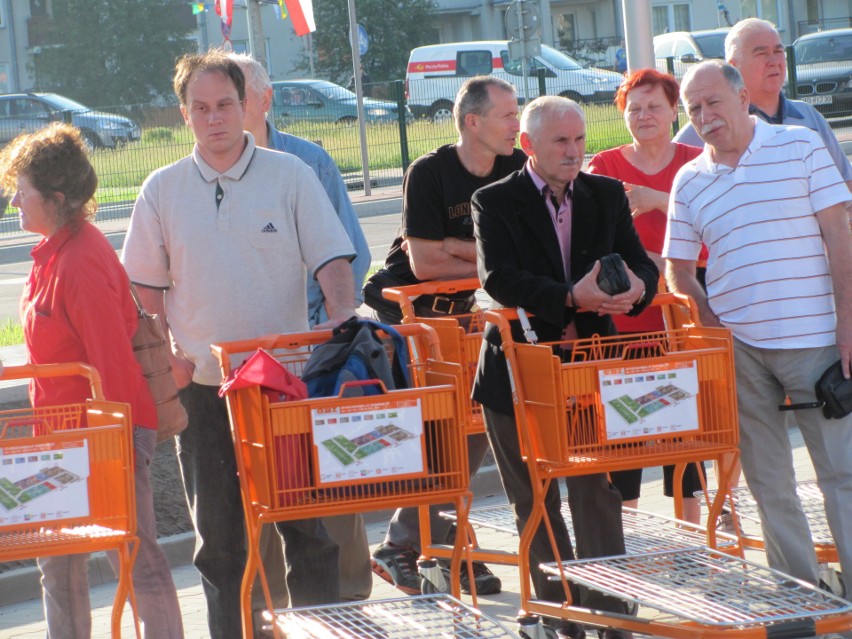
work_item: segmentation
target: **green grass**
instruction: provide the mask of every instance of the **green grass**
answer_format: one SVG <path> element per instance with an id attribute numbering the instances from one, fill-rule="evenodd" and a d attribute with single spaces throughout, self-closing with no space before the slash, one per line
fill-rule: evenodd
<path id="1" fill-rule="evenodd" d="M 98 149 L 93 155 L 93 163 L 99 178 L 98 202 L 102 204 L 135 199 L 142 182 L 154 170 L 183 158 L 191 152 L 193 145 L 192 132 L 185 126 L 164 127 L 158 126 L 144 129 L 142 140 L 116 149 Z M 295 135 L 320 143 L 331 155 L 343 173 L 360 172 L 362 167 L 358 126 L 346 126 L 330 123 L 300 123 L 285 130 Z M 630 142 L 630 138 L 620 114 L 613 105 L 584 105 L 587 117 L 587 152 L 592 153 Z M 368 154 L 371 171 L 393 169 L 402 167 L 399 124 L 370 124 L 366 128 Z M 409 162 L 441 145 L 456 141 L 457 135 L 451 121 L 436 124 L 426 120 L 416 120 L 406 128 Z"/>
<path id="2" fill-rule="evenodd" d="M 23 334 L 22 327 L 16 319 L 11 318 L 7 318 L 0 322 L 0 347 L 15 345 L 23 343 Z"/>

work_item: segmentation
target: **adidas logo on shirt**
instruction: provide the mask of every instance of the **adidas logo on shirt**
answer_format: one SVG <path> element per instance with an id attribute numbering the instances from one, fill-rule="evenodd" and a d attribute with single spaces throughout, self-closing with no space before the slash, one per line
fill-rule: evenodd
<path id="1" fill-rule="evenodd" d="M 277 233 L 278 231 L 270 221 L 261 231 L 263 233 Z"/>

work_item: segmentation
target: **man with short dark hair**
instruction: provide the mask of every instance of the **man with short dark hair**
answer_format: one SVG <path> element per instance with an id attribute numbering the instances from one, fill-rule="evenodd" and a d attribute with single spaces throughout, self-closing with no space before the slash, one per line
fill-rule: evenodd
<path id="1" fill-rule="evenodd" d="M 201 575 L 207 604 L 210 635 L 216 639 L 243 637 L 240 607 L 240 587 L 246 562 L 246 543 L 241 494 L 226 404 L 218 395 L 222 372 L 210 349 L 211 343 L 308 330 L 305 272 L 313 271 L 324 293 L 329 328 L 355 315 L 350 261 L 354 251 L 319 181 L 309 167 L 295 157 L 256 147 L 252 134 L 244 132 L 245 82 L 240 67 L 220 51 L 185 56 L 178 61 L 174 83 L 184 121 L 194 134 L 195 146 L 191 155 L 157 171 L 147 178 L 136 201 L 121 257 L 147 311 L 158 314 L 176 349 L 170 364 L 189 418 L 188 428 L 178 436 L 178 457 L 197 538 L 194 562 Z M 338 602 L 338 549 L 317 519 L 282 522 L 276 525 L 284 540 L 288 590 L 293 606 Z"/>
<path id="2" fill-rule="evenodd" d="M 229 57 L 239 65 L 246 78 L 246 106 L 245 129 L 253 135 L 257 145 L 292 154 L 310 166 L 320 181 L 338 217 L 355 249 L 355 257 L 351 264 L 353 273 L 355 302 L 357 307 L 362 303 L 361 286 L 370 265 L 370 251 L 339 170 L 331 156 L 317 144 L 278 130 L 266 119 L 272 105 L 272 87 L 268 74 L 261 64 L 249 55 L 230 53 Z M 341 600 L 363 600 L 369 598 L 372 588 L 372 577 L 369 548 L 363 517 L 358 513 L 323 518 L 324 527 L 340 549 Z M 283 567 L 281 544 L 270 537 L 265 526 L 261 539 L 264 564 L 270 584 L 283 581 L 279 564 Z M 324 295 L 318 281 L 309 272 L 307 288 L 309 323 L 312 327 L 327 320 Z M 284 590 L 279 582 L 273 590 Z M 284 599 L 287 592 L 282 592 L 279 598 Z M 263 596 L 258 591 L 253 596 Z"/>
<path id="3" fill-rule="evenodd" d="M 669 206 L 669 220 L 663 255 L 667 260 L 667 279 L 672 290 L 690 295 L 697 302 L 703 326 L 726 326 L 733 332 L 739 418 L 741 463 L 748 485 L 758 504 L 769 566 L 811 583 L 819 583 L 818 565 L 811 534 L 797 494 L 788 429 L 778 409 L 788 395 L 794 403 L 813 402 L 816 379 L 839 357 L 847 379 L 852 358 L 852 242 L 846 208 L 852 196 L 817 134 L 803 127 L 768 124 L 749 113 L 749 93 L 737 68 L 715 59 L 695 65 L 682 80 L 681 97 L 692 124 L 706 142 L 704 153 L 682 167 L 675 179 Z M 815 408 L 796 412 L 796 420 L 809 451 L 824 498 L 827 518 L 845 575 L 852 569 L 852 416 L 830 422 Z M 709 248 L 705 292 L 695 278 L 696 259 L 702 243 Z"/>
<path id="4" fill-rule="evenodd" d="M 505 81 L 489 76 L 478 76 L 464 83 L 456 97 L 454 116 L 458 137 L 457 143 L 443 146 L 417 159 L 408 169 L 403 184 L 402 234 L 394 240 L 384 267 L 407 285 L 424 281 L 471 278 L 476 276 L 476 253 L 469 202 L 474 191 L 503 177 L 522 166 L 526 156 L 515 145 L 519 126 L 517 98 L 514 88 Z M 419 593 L 420 585 L 416 562 L 421 550 L 417 508 L 397 510 L 392 518 L 385 541 L 373 554 L 373 568 L 378 575 L 410 594 Z M 421 295 L 414 301 L 415 313 L 422 318 L 470 313 L 475 303 L 473 290 L 451 297 Z M 473 562 L 476 590 L 480 594 L 500 593 L 501 582 L 482 562 Z M 476 473 L 487 451 L 487 439 L 482 433 L 468 437 L 468 457 L 471 476 Z M 436 513 L 451 506 L 432 506 L 430 513 L 433 540 L 444 544 L 452 534 L 452 525 Z M 377 314 L 382 321 L 399 324 L 401 312 Z M 463 566 L 461 580 L 463 590 L 469 593 L 468 572 Z"/>

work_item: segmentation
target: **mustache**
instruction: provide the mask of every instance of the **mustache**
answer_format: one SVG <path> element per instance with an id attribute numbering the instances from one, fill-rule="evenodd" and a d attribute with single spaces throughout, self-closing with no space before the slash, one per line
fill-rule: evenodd
<path id="1" fill-rule="evenodd" d="M 704 135 L 724 125 L 724 122 L 720 120 L 714 120 L 701 127 L 700 134 Z"/>

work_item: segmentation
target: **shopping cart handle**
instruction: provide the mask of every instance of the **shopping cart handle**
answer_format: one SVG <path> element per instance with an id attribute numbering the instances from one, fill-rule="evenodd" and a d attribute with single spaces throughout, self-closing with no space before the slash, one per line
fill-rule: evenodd
<path id="1" fill-rule="evenodd" d="M 37 365 L 31 364 L 15 366 L 7 366 L 3 370 L 0 380 L 8 380 L 73 376 L 80 376 L 88 378 L 92 393 L 92 399 L 104 400 L 100 375 L 95 368 L 87 364 L 79 362 L 45 364 Z"/>
<path id="2" fill-rule="evenodd" d="M 403 323 L 416 322 L 412 301 L 421 295 L 450 295 L 465 291 L 477 289 L 482 285 L 477 277 L 456 280 L 426 281 L 415 285 L 387 288 L 382 290 L 383 297 L 399 304 L 403 317 Z"/>
<path id="3" fill-rule="evenodd" d="M 342 383 L 340 389 L 338 397 L 344 397 L 344 393 L 347 388 L 370 386 L 378 386 L 382 394 L 387 394 L 388 390 L 384 383 L 379 379 L 370 379 L 368 380 L 355 380 Z"/>

